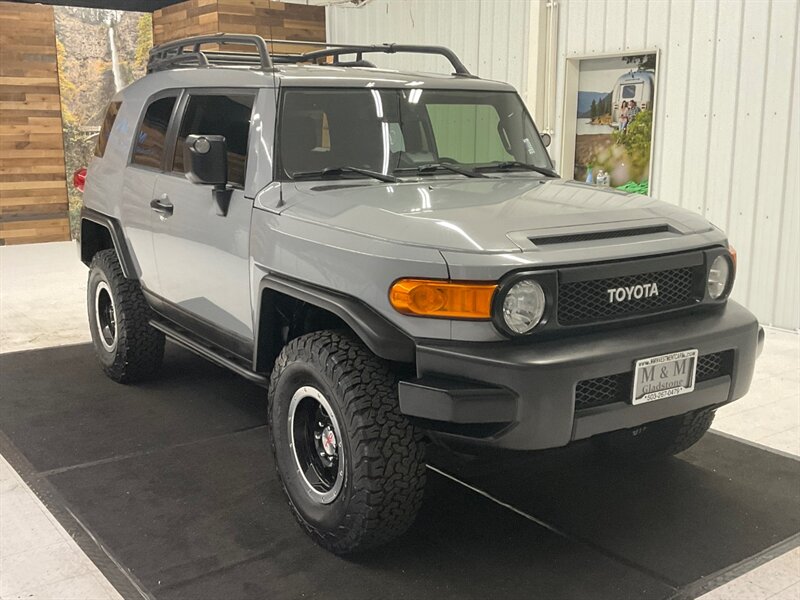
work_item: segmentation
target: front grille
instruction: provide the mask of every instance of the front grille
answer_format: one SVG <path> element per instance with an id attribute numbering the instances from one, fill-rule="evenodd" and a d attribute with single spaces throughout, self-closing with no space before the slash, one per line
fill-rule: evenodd
<path id="1" fill-rule="evenodd" d="M 576 386 L 575 405 L 576 411 L 617 402 L 623 402 L 631 397 L 631 385 L 632 375 L 628 373 L 618 374 L 580 381 Z"/>
<path id="2" fill-rule="evenodd" d="M 575 410 L 577 411 L 618 402 L 627 402 L 631 399 L 633 372 L 626 372 L 617 374 L 595 378 L 578 382 L 575 395 Z M 732 368 L 733 350 L 715 353 L 700 356 L 697 363 L 696 382 L 706 381 L 724 375 L 730 374 Z"/>
<path id="3" fill-rule="evenodd" d="M 557 317 L 560 324 L 565 326 L 607 321 L 627 316 L 640 315 L 692 305 L 698 301 L 694 287 L 694 270 L 691 266 L 663 271 L 603 279 L 560 283 L 558 290 L 558 304 Z M 614 302 L 609 302 L 609 290 L 647 284 L 656 284 L 658 291 L 658 295 Z"/>
<path id="4" fill-rule="evenodd" d="M 727 351 L 710 354 L 699 357 L 696 374 L 696 382 L 706 381 L 724 375 L 729 375 L 732 371 L 733 351 L 728 349 Z"/>

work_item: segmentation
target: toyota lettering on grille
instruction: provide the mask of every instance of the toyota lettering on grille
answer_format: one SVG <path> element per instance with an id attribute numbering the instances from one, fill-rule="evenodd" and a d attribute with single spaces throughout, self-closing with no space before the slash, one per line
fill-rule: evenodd
<path id="1" fill-rule="evenodd" d="M 656 283 L 647 283 L 630 286 L 613 288 L 607 290 L 609 299 L 609 303 L 617 303 L 634 299 L 638 300 L 644 298 L 648 298 L 658 296 L 658 288 Z"/>

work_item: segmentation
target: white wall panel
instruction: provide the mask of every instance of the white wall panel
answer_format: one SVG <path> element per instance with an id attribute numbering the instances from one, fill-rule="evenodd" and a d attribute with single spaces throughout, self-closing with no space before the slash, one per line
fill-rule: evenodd
<path id="1" fill-rule="evenodd" d="M 800 329 L 800 217 L 798 210 L 800 124 L 798 62 L 798 2 L 791 0 L 628 0 L 626 4 L 611 0 L 560 0 L 562 18 L 559 23 L 559 68 L 563 71 L 565 59 L 618 52 L 621 46 L 628 51 L 653 48 L 660 50 L 656 126 L 651 188 L 655 196 L 699 212 L 727 231 L 739 254 L 739 271 L 734 297 L 749 306 L 764 323 L 792 329 Z M 561 118 L 559 114 L 554 156 L 560 156 Z M 564 79 L 560 76 L 556 88 L 563 104 Z"/>
<path id="2" fill-rule="evenodd" d="M 629 50 L 632 48 L 642 48 L 647 47 L 647 34 L 648 10 L 649 4 L 648 0 L 629 0 L 627 6 L 627 10 L 623 11 L 625 25 L 624 44 L 624 49 Z"/>
<path id="3" fill-rule="evenodd" d="M 561 156 L 566 59 L 656 48 L 660 54 L 651 190 L 656 197 L 698 211 L 727 231 L 739 254 L 739 276 L 733 296 L 748 305 L 764 323 L 792 329 L 800 329 L 800 218 L 798 194 L 800 187 L 800 88 L 798 49 L 800 3 L 795 0 L 557 0 L 559 14 L 558 37 L 558 67 L 555 76 L 556 133 L 551 154 Z M 389 41 L 447 45 L 455 50 L 469 68 L 482 77 L 508 81 L 526 94 L 526 53 L 534 32 L 527 31 L 532 0 L 375 0 L 363 8 L 328 8 L 328 40 L 373 43 Z M 447 65 L 426 58 L 388 57 L 387 66 L 440 71 Z"/>
<path id="4" fill-rule="evenodd" d="M 716 46 L 717 12 L 716 0 L 695 0 L 692 16 L 692 33 L 689 50 L 690 68 L 687 69 L 687 90 L 684 104 L 685 118 L 684 134 L 681 140 L 683 153 L 679 182 L 681 203 L 683 207 L 704 214 L 707 191 L 709 159 L 708 147 L 713 100 L 715 55 Z"/>
<path id="5" fill-rule="evenodd" d="M 332 42 L 369 43 L 382 43 L 387 42 L 443 45 L 452 48 L 459 56 L 469 70 L 483 78 L 507 81 L 520 90 L 525 90 L 527 67 L 527 26 L 529 18 L 530 3 L 524 0 L 376 0 L 360 8 L 332 6 L 327 9 L 328 40 Z M 368 58 L 380 66 L 410 70 L 437 72 L 450 72 L 448 63 L 443 59 L 409 55 Z"/>
<path id="6" fill-rule="evenodd" d="M 796 86 L 797 4 L 777 3 L 772 6 L 770 17 L 767 58 L 764 88 L 767 92 L 761 120 L 758 169 L 759 173 L 752 233 L 753 237 L 747 303 L 757 313 L 768 313 L 773 310 L 775 278 L 786 275 L 771 272 L 762 266 L 779 263 L 782 230 L 786 224 L 782 218 L 788 204 L 798 205 L 797 185 L 786 186 L 797 182 L 798 168 L 796 161 L 793 167 L 794 182 L 789 179 L 789 158 L 792 144 L 796 149 L 800 142 L 796 118 L 798 99 L 792 88 Z M 786 266 L 795 270 L 795 278 L 800 267 L 797 251 L 793 256 L 786 256 Z M 796 239 L 800 233 L 795 211 L 794 227 L 787 232 Z M 799 304 L 794 304 L 796 314 Z M 790 123 L 793 111 L 795 119 Z"/>

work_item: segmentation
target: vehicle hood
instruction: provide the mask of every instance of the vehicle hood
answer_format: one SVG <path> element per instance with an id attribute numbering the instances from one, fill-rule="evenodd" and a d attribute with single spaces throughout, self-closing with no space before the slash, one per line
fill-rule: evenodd
<path id="1" fill-rule="evenodd" d="M 647 197 L 572 181 L 547 179 L 528 176 L 510 176 L 496 179 L 429 180 L 388 184 L 357 181 L 305 182 L 284 185 L 282 214 L 339 229 L 388 241 L 453 251 L 485 253 L 516 252 L 536 249 L 533 239 L 554 235 L 599 233 L 604 231 L 666 225 L 669 231 L 661 235 L 680 236 L 709 231 L 714 228 L 702 217 L 673 205 Z"/>

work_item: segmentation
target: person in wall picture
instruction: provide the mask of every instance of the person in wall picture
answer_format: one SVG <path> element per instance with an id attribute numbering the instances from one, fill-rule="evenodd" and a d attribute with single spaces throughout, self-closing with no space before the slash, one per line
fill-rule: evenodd
<path id="1" fill-rule="evenodd" d="M 625 133 L 625 129 L 628 127 L 628 101 L 623 99 L 622 104 L 619 110 L 619 117 L 617 120 L 617 130 L 621 136 Z M 619 144 L 619 139 L 617 139 L 617 144 Z"/>
<path id="2" fill-rule="evenodd" d="M 627 117 L 626 130 L 628 124 L 632 121 L 641 110 L 637 105 L 636 100 L 630 100 L 627 113 Z"/>
<path id="3" fill-rule="evenodd" d="M 623 101 L 620 110 L 618 122 L 618 131 L 623 134 L 627 126 L 628 118 L 628 101 Z"/>

